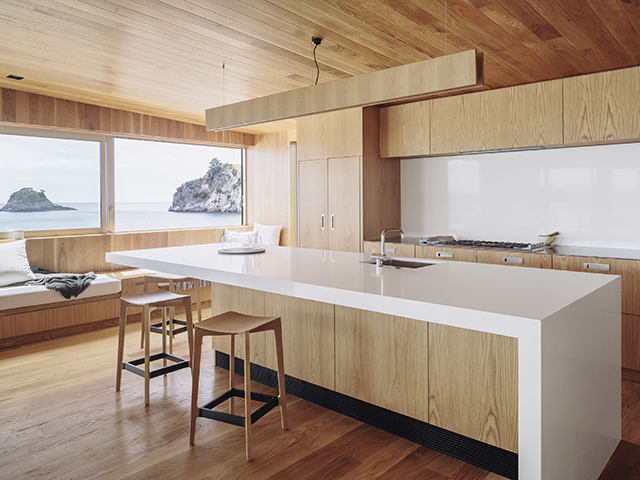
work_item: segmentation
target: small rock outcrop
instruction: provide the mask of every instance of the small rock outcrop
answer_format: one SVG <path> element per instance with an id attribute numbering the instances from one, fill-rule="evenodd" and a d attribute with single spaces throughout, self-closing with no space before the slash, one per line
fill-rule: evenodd
<path id="1" fill-rule="evenodd" d="M 35 212 L 52 211 L 75 210 L 75 208 L 63 206 L 52 202 L 45 195 L 44 190 L 36 191 L 30 187 L 25 187 L 13 193 L 12 193 L 8 201 L 0 210 L 4 212 Z"/>
<path id="2" fill-rule="evenodd" d="M 176 189 L 169 211 L 176 212 L 206 212 L 237 213 L 241 212 L 241 192 L 242 180 L 240 174 L 233 165 L 221 162 L 215 157 L 210 163 L 208 170 L 203 177 L 185 182 Z"/>

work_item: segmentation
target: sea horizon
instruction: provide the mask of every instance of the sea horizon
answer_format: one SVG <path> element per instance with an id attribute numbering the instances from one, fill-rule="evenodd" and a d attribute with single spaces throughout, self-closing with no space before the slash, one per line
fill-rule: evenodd
<path id="1" fill-rule="evenodd" d="M 114 232 L 182 228 L 200 228 L 204 227 L 241 225 L 242 219 L 242 213 L 186 212 L 168 212 L 171 202 L 117 202 L 116 206 L 115 227 Z M 76 208 L 76 210 L 71 210 L 40 212 L 0 212 L 0 232 L 6 232 L 16 230 L 35 231 L 84 229 L 100 228 L 100 202 L 56 202 L 60 205 Z M 2 202 L 0 206 L 1 209 L 7 202 Z"/>

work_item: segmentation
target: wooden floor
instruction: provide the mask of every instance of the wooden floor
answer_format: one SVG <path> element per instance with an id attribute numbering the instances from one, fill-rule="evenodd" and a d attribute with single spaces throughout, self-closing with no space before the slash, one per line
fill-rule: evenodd
<path id="1" fill-rule="evenodd" d="M 240 428 L 199 418 L 195 447 L 188 446 L 188 427 L 190 392 L 190 373 L 185 369 L 151 381 L 151 406 L 143 406 L 143 379 L 124 371 L 122 390 L 117 394 L 114 390 L 116 338 L 116 328 L 111 328 L 0 351 L 0 479 L 190 479 L 364 479 L 499 480 L 503 478 L 294 397 L 289 397 L 289 430 L 281 431 L 277 409 L 260 420 L 253 428 L 253 462 L 244 460 L 244 431 Z M 626 380 L 623 384 L 623 440 L 600 480 L 640 479 L 640 384 Z M 213 367 L 213 352 L 205 343 L 200 397 L 201 403 L 226 389 L 227 372 Z M 139 323 L 127 326 L 126 356 L 139 357 Z M 182 334 L 175 347 L 176 354 L 187 354 L 186 340 Z M 255 384 L 257 391 L 270 392 L 268 388 Z M 158 335 L 151 339 L 158 346 Z"/>

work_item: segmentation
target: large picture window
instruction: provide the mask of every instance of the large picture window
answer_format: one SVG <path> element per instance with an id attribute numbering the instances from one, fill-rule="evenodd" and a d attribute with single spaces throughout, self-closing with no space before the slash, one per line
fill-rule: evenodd
<path id="1" fill-rule="evenodd" d="M 16 231 L 23 230 L 27 236 L 93 233 L 119 231 L 157 230 L 243 225 L 243 172 L 244 150 L 199 144 L 119 138 L 89 133 L 75 133 L 8 126 L 0 128 L 0 238 L 12 238 Z"/>
<path id="2" fill-rule="evenodd" d="M 101 200 L 102 141 L 76 138 L 60 138 L 0 133 L 0 232 L 9 232 L 17 230 L 33 231 L 84 230 L 100 229 L 102 223 Z"/>
<path id="3" fill-rule="evenodd" d="M 227 148 L 203 145 L 115 138 L 114 143 L 115 173 L 115 230 L 122 231 L 204 227 L 242 224 L 242 150 L 235 148 Z"/>

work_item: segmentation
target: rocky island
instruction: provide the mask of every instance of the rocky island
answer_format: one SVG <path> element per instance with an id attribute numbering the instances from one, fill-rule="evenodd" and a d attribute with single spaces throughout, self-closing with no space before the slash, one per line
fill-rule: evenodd
<path id="1" fill-rule="evenodd" d="M 215 157 L 210 163 L 207 171 L 203 177 L 185 182 L 176 189 L 169 211 L 176 212 L 203 212 L 236 213 L 241 212 L 241 193 L 242 181 L 240 173 L 233 165 L 221 162 Z"/>
<path id="2" fill-rule="evenodd" d="M 63 206 L 54 203 L 46 197 L 44 190 L 36 191 L 30 187 L 25 187 L 13 193 L 12 193 L 8 201 L 0 210 L 4 212 L 37 212 L 52 211 L 75 210 L 75 208 Z"/>

